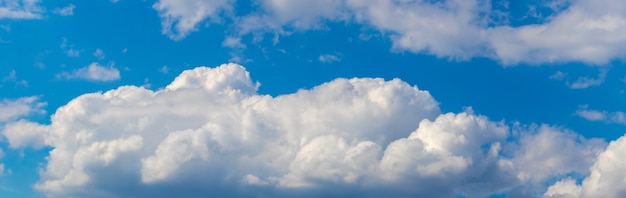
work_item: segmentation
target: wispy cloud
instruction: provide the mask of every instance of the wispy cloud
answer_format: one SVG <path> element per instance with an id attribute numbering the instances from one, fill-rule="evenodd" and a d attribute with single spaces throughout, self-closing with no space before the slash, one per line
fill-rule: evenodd
<path id="1" fill-rule="evenodd" d="M 340 62 L 341 60 L 341 58 L 336 55 L 332 54 L 323 54 L 318 57 L 318 60 L 323 63 L 331 63 Z"/>
<path id="2" fill-rule="evenodd" d="M 0 19 L 39 19 L 43 17 L 42 15 L 46 10 L 40 6 L 40 0 L 2 0 L 0 3 Z"/>
<path id="3" fill-rule="evenodd" d="M 101 60 L 105 58 L 106 56 L 106 55 L 102 49 L 98 48 L 97 48 L 93 54 L 95 57 Z"/>
<path id="4" fill-rule="evenodd" d="M 61 8 L 56 8 L 51 11 L 54 13 L 63 16 L 72 16 L 74 13 L 75 6 L 73 4 L 69 4 L 68 6 Z"/>
<path id="5" fill-rule="evenodd" d="M 588 105 L 580 105 L 578 110 L 576 111 L 576 115 L 577 115 L 587 120 L 592 121 L 597 121 L 609 123 L 613 123 L 622 124 L 626 125 L 626 115 L 624 112 L 620 111 L 610 112 L 606 111 L 592 110 L 588 109 Z"/>

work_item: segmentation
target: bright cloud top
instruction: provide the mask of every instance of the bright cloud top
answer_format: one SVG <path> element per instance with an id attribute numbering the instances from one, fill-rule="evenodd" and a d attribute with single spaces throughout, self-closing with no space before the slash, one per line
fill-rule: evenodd
<path id="1" fill-rule="evenodd" d="M 173 39 L 180 40 L 192 32 L 198 30 L 198 26 L 208 19 L 215 24 L 226 18 L 234 21 L 238 37 L 254 32 L 256 40 L 260 34 L 269 32 L 276 35 L 287 35 L 295 31 L 302 31 L 312 29 L 323 29 L 328 21 L 340 21 L 361 24 L 378 30 L 392 40 L 394 50 L 431 54 L 440 57 L 465 60 L 475 57 L 488 57 L 498 60 L 506 65 L 524 63 L 538 64 L 560 62 L 581 62 L 597 65 L 604 65 L 615 59 L 624 59 L 626 52 L 626 38 L 623 33 L 626 29 L 626 4 L 619 0 L 542 1 L 534 6 L 553 10 L 549 16 L 537 18 L 538 23 L 515 26 L 508 25 L 512 14 L 497 4 L 501 1 L 473 0 L 464 1 L 452 0 L 437 1 L 341 0 L 299 0 L 295 1 L 275 0 L 256 0 L 252 5 L 257 6 L 256 11 L 238 16 L 231 10 L 236 1 L 190 0 L 186 1 L 160 0 L 153 5 L 162 18 L 163 33 Z"/>
<path id="2" fill-rule="evenodd" d="M 311 89 L 274 97 L 256 93 L 259 83 L 254 83 L 244 67 L 234 64 L 227 64 L 214 68 L 201 67 L 185 71 L 163 90 L 155 91 L 133 86 L 125 86 L 102 93 L 85 94 L 60 107 L 52 117 L 50 126 L 22 120 L 8 124 L 2 132 L 13 148 L 50 146 L 48 162 L 40 173 L 41 179 L 33 187 L 51 196 L 127 197 L 148 196 L 181 196 L 181 189 L 186 189 L 184 196 L 197 196 L 208 192 L 229 197 L 258 195 L 275 196 L 405 196 L 450 197 L 458 194 L 476 196 L 504 193 L 521 186 L 545 183 L 555 179 L 566 179 L 548 189 L 540 187 L 535 191 L 549 195 L 562 193 L 565 188 L 577 189 L 590 195 L 598 192 L 585 191 L 591 185 L 603 187 L 617 177 L 612 166 L 623 153 L 611 154 L 624 140 L 616 140 L 605 152 L 606 142 L 598 139 L 586 139 L 567 130 L 549 126 L 511 126 L 474 114 L 469 108 L 466 112 L 441 114 L 437 102 L 430 94 L 398 79 L 387 81 L 376 78 L 337 79 Z M 567 180 L 566 176 L 584 176 L 590 174 L 581 187 Z M 545 164 L 542 170 L 532 164 Z M 618 196 L 621 189 L 611 187 Z"/>

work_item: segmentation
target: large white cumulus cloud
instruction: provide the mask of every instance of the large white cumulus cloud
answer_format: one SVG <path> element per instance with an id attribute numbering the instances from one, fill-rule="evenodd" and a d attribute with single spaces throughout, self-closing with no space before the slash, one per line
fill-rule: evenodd
<path id="1" fill-rule="evenodd" d="M 163 33 L 175 39 L 182 39 L 208 18 L 214 20 L 226 17 L 235 21 L 236 37 L 251 33 L 271 32 L 277 35 L 289 34 L 292 30 L 301 31 L 312 29 L 323 29 L 328 21 L 354 23 L 377 29 L 392 40 L 394 50 L 431 54 L 440 57 L 456 59 L 469 59 L 475 57 L 486 57 L 495 59 L 504 64 L 530 63 L 535 64 L 562 62 L 583 62 L 588 64 L 603 65 L 617 59 L 624 59 L 626 54 L 626 37 L 623 33 L 626 29 L 626 4 L 620 0 L 583 0 L 571 1 L 555 0 L 539 1 L 530 7 L 537 8 L 554 9 L 549 15 L 537 18 L 535 23 L 520 25 L 510 25 L 509 21 L 517 21 L 507 7 L 507 1 L 475 0 L 412 1 L 396 0 L 254 0 L 252 4 L 254 8 L 251 12 L 241 10 L 238 15 L 231 11 L 236 1 L 220 0 L 188 0 L 182 1 L 160 0 L 154 6 L 161 16 L 163 25 Z M 529 9 L 527 15 L 521 18 L 536 17 Z"/>
<path id="2" fill-rule="evenodd" d="M 517 186 L 543 182 L 568 175 L 585 175 L 600 150 L 605 146 L 603 141 L 583 138 L 566 130 L 549 126 L 531 127 L 511 127 L 502 122 L 495 122 L 471 112 L 441 114 L 437 103 L 430 94 L 398 79 L 387 81 L 376 78 L 337 79 L 310 89 L 274 97 L 256 93 L 259 83 L 253 82 L 244 67 L 234 64 L 227 64 L 214 68 L 201 67 L 183 72 L 164 89 L 155 92 L 141 87 L 125 86 L 102 93 L 85 94 L 74 99 L 56 111 L 48 126 L 23 120 L 10 123 L 3 131 L 12 148 L 50 146 L 48 162 L 40 171 L 41 179 L 33 187 L 51 196 L 105 197 L 170 196 L 204 197 L 208 194 L 219 197 L 248 196 L 394 196 L 450 197 L 459 194 L 479 196 L 505 192 Z M 543 171 L 533 167 L 532 163 L 548 163 L 550 169 Z"/>

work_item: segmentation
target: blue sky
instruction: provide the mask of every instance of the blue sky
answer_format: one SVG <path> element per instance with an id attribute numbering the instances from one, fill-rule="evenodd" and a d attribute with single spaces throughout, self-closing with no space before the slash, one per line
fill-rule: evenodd
<path id="1" fill-rule="evenodd" d="M 626 102 L 626 70 L 623 62 L 626 55 L 626 4 L 618 0 L 538 0 L 534 1 L 476 0 L 404 1 L 366 0 L 185 0 L 103 0 L 83 1 L 61 0 L 0 0 L 0 197 L 135 197 L 139 196 L 238 197 L 294 196 L 377 197 L 381 195 L 443 197 L 624 197 L 626 186 L 623 182 L 626 164 Z"/>

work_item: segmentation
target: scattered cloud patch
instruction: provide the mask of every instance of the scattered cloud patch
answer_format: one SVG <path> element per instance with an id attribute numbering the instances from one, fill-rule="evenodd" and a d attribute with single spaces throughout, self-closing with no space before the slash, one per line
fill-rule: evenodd
<path id="1" fill-rule="evenodd" d="M 40 6 L 40 0 L 2 0 L 0 3 L 0 19 L 39 19 L 43 17 L 42 15 L 45 9 Z"/>
<path id="2" fill-rule="evenodd" d="M 214 0 L 210 1 L 204 0 L 190 0 L 186 1 L 172 0 L 159 0 L 152 6 L 158 13 L 161 18 L 162 30 L 162 34 L 163 34 L 174 40 L 178 40 L 182 39 L 192 32 L 197 30 L 199 22 L 200 23 L 207 19 L 210 19 L 216 21 L 220 19 L 220 15 L 221 13 L 231 9 L 233 0 Z"/>
<path id="3" fill-rule="evenodd" d="M 558 71 L 553 74 L 554 75 L 549 76 L 550 79 L 559 80 L 559 81 L 564 79 L 564 78 L 568 76 L 568 73 L 562 72 L 563 71 Z"/>
<path id="4" fill-rule="evenodd" d="M 106 66 L 102 66 L 95 62 L 93 62 L 87 66 L 73 71 L 74 72 L 62 72 L 56 76 L 60 78 L 71 79 L 83 79 L 93 81 L 100 81 L 104 82 L 113 81 L 120 79 L 120 74 L 119 69 L 115 68 L 113 64 Z"/>
<path id="5" fill-rule="evenodd" d="M 94 56 L 95 57 L 100 60 L 104 59 L 106 56 L 106 55 L 103 51 L 102 49 L 98 48 L 97 48 L 93 54 Z"/>
<path id="6" fill-rule="evenodd" d="M 15 83 L 16 86 L 28 87 L 29 85 L 28 81 L 24 80 L 20 80 L 17 78 L 17 74 L 15 70 L 11 70 L 11 72 L 6 76 L 2 79 L 3 84 L 4 83 L 9 82 Z M 1 85 L 0 85 L 1 88 L 3 86 Z"/>
<path id="7" fill-rule="evenodd" d="M 576 115 L 577 115 L 587 120 L 592 121 L 599 121 L 609 123 L 613 123 L 622 124 L 626 125 L 626 113 L 625 113 L 621 111 L 612 112 L 604 111 L 592 110 L 588 109 L 588 105 L 580 105 L 578 110 L 576 111 Z"/>
<path id="8" fill-rule="evenodd" d="M 69 4 L 68 6 L 61 8 L 56 8 L 52 10 L 52 12 L 61 16 L 72 16 L 74 13 L 75 6 L 73 4 Z"/>
<path id="9" fill-rule="evenodd" d="M 246 47 L 246 45 L 241 42 L 241 38 L 235 37 L 228 37 L 222 42 L 222 46 L 223 46 L 235 49 L 245 49 Z"/>
<path id="10" fill-rule="evenodd" d="M 575 81 L 566 83 L 572 89 L 583 89 L 594 86 L 598 86 L 605 82 L 606 75 L 607 71 L 605 70 L 604 70 L 599 73 L 599 74 L 597 78 L 585 77 L 580 77 Z"/>
<path id="11" fill-rule="evenodd" d="M 342 60 L 337 55 L 329 54 L 323 54 L 318 57 L 318 60 L 323 63 L 332 63 L 339 62 Z"/>
<path id="12" fill-rule="evenodd" d="M 65 54 L 70 57 L 80 57 L 80 50 L 78 50 L 74 49 L 74 45 L 68 45 L 67 40 L 68 39 L 64 37 L 63 36 L 62 41 L 60 45 L 60 48 L 65 50 Z"/>
<path id="13" fill-rule="evenodd" d="M 0 124 L 16 120 L 23 117 L 35 114 L 40 114 L 45 113 L 44 107 L 48 104 L 47 103 L 38 101 L 40 98 L 36 96 L 32 96 L 30 97 L 25 97 L 14 99 L 4 99 L 0 100 Z"/>

